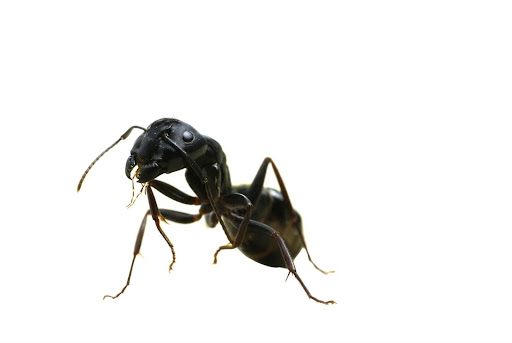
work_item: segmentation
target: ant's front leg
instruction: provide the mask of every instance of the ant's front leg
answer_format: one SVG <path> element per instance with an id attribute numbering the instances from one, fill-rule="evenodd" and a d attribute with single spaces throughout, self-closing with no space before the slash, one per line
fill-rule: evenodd
<path id="1" fill-rule="evenodd" d="M 142 242 L 145 230 L 148 214 L 149 216 L 150 212 L 149 209 L 144 216 L 140 227 L 137 236 L 135 246 L 134 245 L 133 258 L 131 264 L 129 273 L 126 284 L 118 294 L 114 296 L 108 295 L 106 295 L 102 298 L 104 299 L 108 297 L 114 299 L 118 297 L 123 293 L 130 283 L 130 281 L 132 273 L 135 260 L 137 256 L 140 252 L 140 249 Z"/>
<path id="2" fill-rule="evenodd" d="M 171 185 L 161 181 L 157 180 L 153 180 L 149 182 L 149 186 L 154 188 L 164 195 L 178 202 L 189 205 L 200 205 L 200 201 L 198 197 L 188 195 L 177 188 Z"/>
<path id="3" fill-rule="evenodd" d="M 160 225 L 160 218 L 166 219 L 161 213 L 157 205 L 151 185 L 147 186 L 147 192 L 150 210 L 151 215 L 159 232 L 167 243 L 171 250 L 173 258 L 171 263 L 169 266 L 169 272 L 176 261 L 176 256 L 173 244 L 163 230 Z M 199 220 L 201 216 L 199 215 L 197 220 Z M 175 213 L 177 211 L 171 211 Z"/>
<path id="4" fill-rule="evenodd" d="M 135 260 L 138 255 L 139 255 L 147 221 L 147 217 L 152 213 L 149 209 L 145 214 L 138 232 L 134 248 L 132 260 L 129 273 L 126 284 L 123 288 L 117 295 L 113 296 L 109 295 L 105 295 L 103 299 L 107 298 L 107 297 L 115 299 L 123 293 L 130 283 L 132 273 Z M 160 209 L 160 214 L 165 220 L 169 220 L 175 222 L 185 224 L 194 222 L 200 220 L 202 216 L 201 214 L 190 214 L 172 210 L 164 209 Z M 170 241 L 162 230 L 161 232 L 166 240 L 166 241 L 170 242 Z M 174 258 L 169 269 L 169 272 L 171 269 L 171 267 L 174 263 Z"/>
<path id="5" fill-rule="evenodd" d="M 164 221 L 168 220 L 179 223 L 191 223 L 200 220 L 202 216 L 202 213 L 194 214 L 190 214 L 172 210 L 164 209 L 158 209 L 154 195 L 151 189 L 152 186 L 163 194 L 177 201 L 187 204 L 198 204 L 198 199 L 188 195 L 168 184 L 157 180 L 153 180 L 149 184 L 147 189 L 150 208 L 145 214 L 140 226 L 135 243 L 132 260 L 129 273 L 126 284 L 118 294 L 114 296 L 109 295 L 105 295 L 103 299 L 109 297 L 114 299 L 120 296 L 126 289 L 130 283 L 130 282 L 135 260 L 140 251 L 141 246 L 146 226 L 148 216 L 151 215 L 155 221 L 157 228 L 164 238 L 170 247 L 173 255 L 173 260 L 169 267 L 169 271 L 170 271 L 175 261 L 175 254 L 173 246 L 170 240 L 160 226 L 159 222 L 159 218 L 163 218 Z"/>
<path id="6" fill-rule="evenodd" d="M 200 201 L 198 197 L 191 196 L 185 193 L 171 185 L 158 180 L 151 180 L 147 187 L 147 192 L 151 215 L 158 230 L 169 246 L 173 255 L 173 259 L 169 267 L 169 271 L 171 270 L 174 263 L 175 263 L 176 257 L 173 244 L 160 226 L 160 218 L 167 219 L 180 223 L 191 223 L 197 221 L 201 218 L 202 214 L 193 215 L 171 210 L 159 210 L 152 189 L 154 188 L 166 196 L 181 203 L 191 205 L 199 205 Z"/>

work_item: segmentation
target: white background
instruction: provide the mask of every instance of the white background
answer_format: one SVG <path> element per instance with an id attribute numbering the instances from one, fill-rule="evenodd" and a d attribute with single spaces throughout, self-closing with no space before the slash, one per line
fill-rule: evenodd
<path id="1" fill-rule="evenodd" d="M 124 2 L 17 1 L 0 4 L 0 76 L 2 213 L 0 260 L 0 341 L 107 341 L 210 341 L 235 342 L 499 340 L 512 340 L 512 165 L 511 161 L 512 13 L 506 2 L 448 1 L 411 2 L 245 1 Z M 130 288 L 119 299 L 103 301 L 101 296 L 118 292 L 125 283 L 138 226 L 148 204 L 143 196 L 128 210 L 132 185 L 124 175 L 124 164 L 136 135 L 119 144 L 94 167 L 78 195 L 75 186 L 88 164 L 131 125 L 145 126 L 166 115 L 178 117 L 219 141 L 226 152 L 234 184 L 251 181 L 264 156 L 272 156 L 280 169 L 296 208 L 302 213 L 310 251 L 319 266 L 337 271 L 328 277 L 316 272 L 302 252 L 295 260 L 299 273 L 315 297 L 338 302 L 330 307 L 309 300 L 293 277 L 285 282 L 287 271 L 257 265 L 237 251 L 222 251 L 218 265 L 211 265 L 214 249 L 227 242 L 220 228 L 206 229 L 204 224 L 164 226 L 176 246 L 177 260 L 174 271 L 166 273 L 171 253 L 153 225 L 149 225 Z M 180 172 L 164 179 L 188 191 Z M 158 197 L 160 207 L 178 208 L 174 202 Z M 276 186 L 271 172 L 267 185 Z"/>

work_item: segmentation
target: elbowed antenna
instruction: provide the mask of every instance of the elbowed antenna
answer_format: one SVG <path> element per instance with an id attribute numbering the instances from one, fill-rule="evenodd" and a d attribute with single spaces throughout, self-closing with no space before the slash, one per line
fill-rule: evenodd
<path id="1" fill-rule="evenodd" d="M 99 159 L 107 152 L 111 149 L 122 140 L 126 139 L 131 133 L 132 129 L 140 129 L 144 131 L 146 131 L 146 129 L 140 126 L 132 126 L 117 140 L 110 146 L 105 150 L 96 158 L 93 161 L 88 167 L 83 174 L 78 184 L 77 191 L 78 193 L 80 190 L 83 182 L 90 170 Z"/>

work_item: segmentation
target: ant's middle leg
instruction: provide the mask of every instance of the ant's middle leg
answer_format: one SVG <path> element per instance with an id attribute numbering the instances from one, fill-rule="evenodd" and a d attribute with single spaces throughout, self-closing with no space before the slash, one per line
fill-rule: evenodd
<path id="1" fill-rule="evenodd" d="M 332 273 L 335 271 L 325 271 L 318 267 L 313 261 L 308 250 L 305 240 L 300 221 L 291 203 L 291 201 L 281 176 L 277 167 L 271 158 L 265 158 L 256 175 L 248 191 L 247 196 L 254 204 L 262 191 L 268 165 L 271 164 L 273 170 L 279 185 L 288 217 L 292 222 L 301 240 L 309 260 L 315 268 L 324 274 Z"/>
<path id="2" fill-rule="evenodd" d="M 232 238 L 227 231 L 226 234 L 230 243 L 219 247 L 214 254 L 214 259 L 213 264 L 217 264 L 217 257 L 218 253 L 222 250 L 229 249 L 235 249 L 239 247 L 245 237 L 249 221 L 251 217 L 252 209 L 253 206 L 251 201 L 244 195 L 239 193 L 236 193 L 225 196 L 222 196 L 220 200 L 220 204 L 226 209 L 230 211 L 244 209 L 245 213 L 242 221 L 240 222 L 236 236 Z"/>

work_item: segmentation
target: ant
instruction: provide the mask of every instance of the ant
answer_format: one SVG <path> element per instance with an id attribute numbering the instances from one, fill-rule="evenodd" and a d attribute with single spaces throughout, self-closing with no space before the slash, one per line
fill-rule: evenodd
<path id="1" fill-rule="evenodd" d="M 314 267 L 325 274 L 329 273 L 317 267 L 311 258 L 306 245 L 300 215 L 293 209 L 289 196 L 277 167 L 271 158 L 265 158 L 251 185 L 232 186 L 226 157 L 219 143 L 207 136 L 201 134 L 188 124 L 176 119 L 165 118 L 154 121 L 147 129 L 139 126 L 132 126 L 116 141 L 96 158 L 89 166 L 81 177 L 77 189 L 79 191 L 88 172 L 101 157 L 122 140 L 126 139 L 135 128 L 144 131 L 136 140 L 126 163 L 125 172 L 127 177 L 142 184 L 141 194 L 145 188 L 149 203 L 149 209 L 144 216 L 137 235 L 130 270 L 126 284 L 117 295 L 103 297 L 118 298 L 129 285 L 135 260 L 140 250 L 148 216 L 151 216 L 158 230 L 169 246 L 173 257 L 169 270 L 171 270 L 176 258 L 173 244 L 161 227 L 160 221 L 169 221 L 186 224 L 198 221 L 204 216 L 209 227 L 215 227 L 219 222 L 230 243 L 218 247 L 214 255 L 213 264 L 217 263 L 217 255 L 223 250 L 237 248 L 250 259 L 271 267 L 285 267 L 297 279 L 309 298 L 323 304 L 335 304 L 332 300 L 322 301 L 311 294 L 297 273 L 293 260 L 303 248 Z M 191 214 L 157 207 L 153 189 L 174 200 L 183 204 L 200 206 L 198 214 Z M 171 185 L 155 179 L 162 174 L 174 172 L 186 168 L 185 177 L 195 196 L 189 195 Z M 280 191 L 263 187 L 267 169 L 270 164 L 279 183 Z"/>

